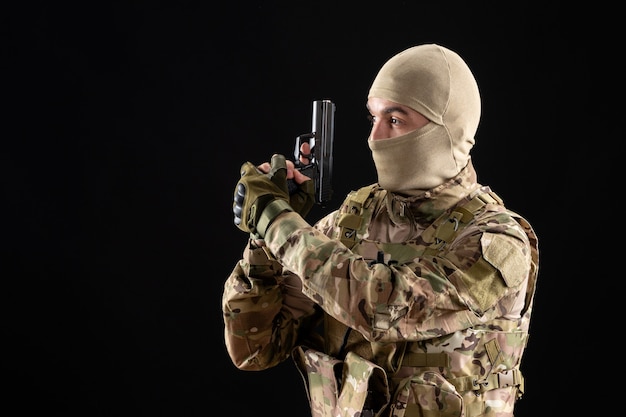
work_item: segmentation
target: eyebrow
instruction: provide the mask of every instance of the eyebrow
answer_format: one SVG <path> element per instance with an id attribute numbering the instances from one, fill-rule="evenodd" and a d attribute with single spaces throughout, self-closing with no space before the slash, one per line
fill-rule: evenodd
<path id="1" fill-rule="evenodd" d="M 388 114 L 396 112 L 406 115 L 408 115 L 408 112 L 403 108 L 396 106 L 392 106 L 394 107 L 388 107 L 384 109 L 384 113 Z"/>
<path id="2" fill-rule="evenodd" d="M 408 113 L 404 108 L 397 106 L 390 106 L 392 107 L 388 107 L 384 108 L 383 113 L 388 114 L 396 112 L 404 115 L 408 115 Z M 371 110 L 368 104 L 366 104 L 366 108 L 369 110 Z"/>

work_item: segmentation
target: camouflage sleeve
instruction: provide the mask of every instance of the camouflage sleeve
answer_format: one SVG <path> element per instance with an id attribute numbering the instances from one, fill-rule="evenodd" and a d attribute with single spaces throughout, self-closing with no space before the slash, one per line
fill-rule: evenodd
<path id="1" fill-rule="evenodd" d="M 287 213 L 280 216 L 268 229 L 265 239 L 268 246 L 282 264 L 301 277 L 304 292 L 330 315 L 346 325 L 357 330 L 370 340 L 389 342 L 404 340 L 422 340 L 463 329 L 508 314 L 523 290 L 530 266 L 530 256 L 524 234 L 513 219 L 505 216 L 506 225 L 489 226 L 489 220 L 480 226 L 467 227 L 444 254 L 416 259 L 402 264 L 370 263 L 307 223 L 296 213 Z M 518 229 L 509 233 L 508 228 Z"/>
<path id="2" fill-rule="evenodd" d="M 314 303 L 302 294 L 300 279 L 284 270 L 281 266 L 268 252 L 265 248 L 252 246 L 251 241 L 244 252 L 244 256 L 236 265 L 225 283 L 222 299 L 222 306 L 225 329 L 225 341 L 228 352 L 235 366 L 243 370 L 262 370 L 276 365 L 287 358 L 297 339 L 299 329 L 315 312 Z"/>

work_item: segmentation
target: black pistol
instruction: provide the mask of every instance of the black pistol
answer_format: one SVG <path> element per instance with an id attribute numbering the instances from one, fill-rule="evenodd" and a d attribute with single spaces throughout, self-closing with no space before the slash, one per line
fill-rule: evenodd
<path id="1" fill-rule="evenodd" d="M 300 135 L 296 139 L 294 153 L 294 163 L 296 168 L 314 181 L 315 187 L 315 202 L 323 207 L 331 200 L 333 191 L 332 186 L 333 154 L 334 130 L 334 122 L 335 104 L 330 100 L 315 100 L 312 105 L 312 132 Z M 301 146 L 306 141 L 310 147 L 310 155 L 301 154 Z M 288 183 L 290 193 L 294 192 L 298 187 L 292 179 Z M 309 164 L 304 164 L 300 162 L 301 155 L 309 160 Z"/>

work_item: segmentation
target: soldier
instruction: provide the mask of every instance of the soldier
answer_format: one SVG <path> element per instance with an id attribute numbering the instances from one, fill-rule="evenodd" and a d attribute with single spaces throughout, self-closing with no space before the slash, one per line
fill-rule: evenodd
<path id="1" fill-rule="evenodd" d="M 312 417 L 349 416 L 513 416 L 515 404 L 525 390 L 520 366 L 527 340 L 538 269 L 538 240 L 529 222 L 505 207 L 500 197 L 487 186 L 479 184 L 470 155 L 482 110 L 476 80 L 463 59 L 456 52 L 437 44 L 423 44 L 401 51 L 382 66 L 369 90 L 367 105 L 372 124 L 368 142 L 378 176 L 376 183 L 350 192 L 340 207 L 312 226 L 303 219 L 313 205 L 312 183 L 279 154 L 259 166 L 244 162 L 234 196 L 235 224 L 251 237 L 225 284 L 222 303 L 227 351 L 237 369 L 263 371 L 291 357 L 304 377 Z M 299 184 L 299 191 L 291 196 L 287 191 L 287 177 Z"/>

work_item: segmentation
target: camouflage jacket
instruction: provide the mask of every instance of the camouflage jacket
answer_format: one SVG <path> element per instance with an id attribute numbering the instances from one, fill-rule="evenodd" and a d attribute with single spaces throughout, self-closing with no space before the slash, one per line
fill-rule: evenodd
<path id="1" fill-rule="evenodd" d="M 251 240 L 225 284 L 222 302 L 227 350 L 235 366 L 244 370 L 263 370 L 292 357 L 304 376 L 313 417 L 374 415 L 389 416 L 513 416 L 514 403 L 524 391 L 520 364 L 527 341 L 538 267 L 538 241 L 528 221 L 506 208 L 496 194 L 478 183 L 471 163 L 457 177 L 417 197 L 403 197 L 383 190 L 375 184 L 350 193 L 340 208 L 311 226 L 295 213 L 282 214 L 267 230 L 264 247 L 256 247 Z"/>

